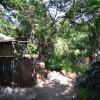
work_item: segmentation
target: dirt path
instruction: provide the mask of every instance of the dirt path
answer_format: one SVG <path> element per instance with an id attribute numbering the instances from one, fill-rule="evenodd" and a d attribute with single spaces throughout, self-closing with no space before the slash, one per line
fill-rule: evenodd
<path id="1" fill-rule="evenodd" d="M 55 72 L 50 72 L 48 75 L 48 79 L 47 79 L 44 81 L 38 81 L 36 86 L 31 88 L 17 88 L 13 89 L 8 87 L 3 89 L 1 89 L 1 93 L 2 93 L 0 96 L 0 100 L 75 100 L 76 91 L 74 82 L 76 82 L 70 78 L 69 78 L 65 76 L 64 76 L 58 72 L 53 71 Z"/>

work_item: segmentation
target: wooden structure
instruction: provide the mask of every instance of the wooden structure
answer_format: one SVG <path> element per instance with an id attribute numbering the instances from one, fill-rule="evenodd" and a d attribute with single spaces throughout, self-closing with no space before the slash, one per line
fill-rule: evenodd
<path id="1" fill-rule="evenodd" d="M 31 59 L 27 57 L 23 56 L 15 56 L 14 53 L 14 42 L 16 42 L 15 40 L 0 33 L 0 85 L 8 85 L 12 86 L 13 85 L 25 87 L 23 86 L 30 86 L 32 83 L 32 66 Z"/>
<path id="2" fill-rule="evenodd" d="M 15 41 L 14 39 L 6 36 L 0 33 L 0 56 L 13 56 L 13 51 L 14 51 L 13 47 L 12 42 Z"/>

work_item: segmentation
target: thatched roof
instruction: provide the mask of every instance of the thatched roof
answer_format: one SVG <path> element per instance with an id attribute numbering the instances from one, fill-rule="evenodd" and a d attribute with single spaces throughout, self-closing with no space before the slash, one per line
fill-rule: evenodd
<path id="1" fill-rule="evenodd" d="M 0 34 L 0 42 L 7 42 L 16 41 L 14 39 L 5 35 L 1 33 Z"/>

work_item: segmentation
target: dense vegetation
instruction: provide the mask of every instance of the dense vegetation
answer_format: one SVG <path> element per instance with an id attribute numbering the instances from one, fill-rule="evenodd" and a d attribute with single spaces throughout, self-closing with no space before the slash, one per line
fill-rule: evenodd
<path id="1" fill-rule="evenodd" d="M 16 39 L 24 41 L 30 41 L 27 45 L 28 51 L 31 55 L 32 56 L 34 54 L 38 54 L 39 59 L 40 59 L 46 62 L 47 67 L 55 69 L 55 68 L 59 69 L 63 69 L 67 71 L 83 71 L 85 66 L 91 62 L 95 57 L 95 54 L 99 51 L 100 43 L 99 39 L 100 37 L 99 33 L 100 31 L 100 27 L 99 29 L 100 23 L 99 18 L 100 16 L 99 11 L 99 7 L 100 1 L 98 0 L 86 0 L 88 1 L 82 0 L 52 0 L 48 1 L 36 0 L 2 0 L 0 1 L 1 5 L 0 20 L 1 23 L 0 28 L 0 32 L 4 34 L 9 35 L 16 38 Z M 24 45 L 23 47 L 23 51 L 25 49 Z M 20 51 L 22 50 L 17 50 Z"/>

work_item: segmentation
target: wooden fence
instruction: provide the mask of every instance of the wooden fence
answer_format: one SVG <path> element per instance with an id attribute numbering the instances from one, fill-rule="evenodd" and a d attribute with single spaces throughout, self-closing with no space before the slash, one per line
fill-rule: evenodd
<path id="1" fill-rule="evenodd" d="M 15 57 L 11 56 L 13 57 L 9 56 L 11 57 L 0 57 L 0 85 L 10 85 L 10 86 L 14 85 L 23 87 L 26 86 L 31 86 L 33 82 L 32 75 L 32 64 L 31 59 L 24 57 Z"/>

